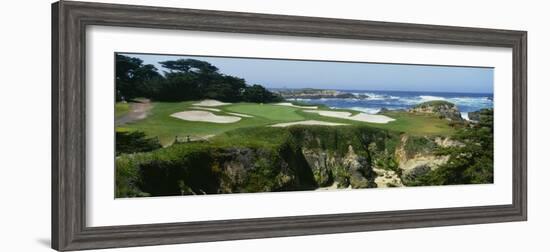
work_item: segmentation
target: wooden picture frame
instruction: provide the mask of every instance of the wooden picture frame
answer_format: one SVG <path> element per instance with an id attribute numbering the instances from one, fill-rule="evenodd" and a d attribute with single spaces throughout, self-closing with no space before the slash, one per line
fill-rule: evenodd
<path id="1" fill-rule="evenodd" d="M 305 17 L 184 9 L 62 1 L 52 4 L 52 247 L 57 250 L 75 250 L 199 242 L 365 231 L 518 221 L 527 221 L 527 31 L 517 31 L 411 24 Z M 86 207 L 85 171 L 86 167 L 85 74 L 86 27 L 92 25 L 226 32 L 367 40 L 411 42 L 513 48 L 513 140 L 513 202 L 509 205 L 449 208 L 285 217 L 138 225 L 99 227 L 89 227 L 85 225 Z"/>

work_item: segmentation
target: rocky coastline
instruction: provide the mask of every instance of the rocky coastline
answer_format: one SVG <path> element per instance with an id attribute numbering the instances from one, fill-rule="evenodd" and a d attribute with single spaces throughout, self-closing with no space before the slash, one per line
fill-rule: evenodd
<path id="1" fill-rule="evenodd" d="M 350 99 L 364 99 L 369 97 L 363 94 L 354 94 L 349 92 L 345 92 L 334 90 L 316 89 L 306 88 L 301 89 L 294 89 L 274 90 L 270 90 L 273 92 L 280 95 L 285 99 L 318 99 L 329 98 Z"/>

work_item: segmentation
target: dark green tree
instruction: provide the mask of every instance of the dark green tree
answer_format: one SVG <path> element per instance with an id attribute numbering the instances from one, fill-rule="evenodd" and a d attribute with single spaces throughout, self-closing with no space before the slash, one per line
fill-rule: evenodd
<path id="1" fill-rule="evenodd" d="M 137 97 L 142 97 L 149 98 L 160 101 L 169 101 L 173 102 L 190 100 L 211 99 L 215 99 L 228 102 L 236 102 L 245 101 L 263 103 L 282 101 L 281 97 L 272 93 L 260 85 L 248 86 L 244 79 L 220 73 L 218 68 L 208 62 L 194 59 L 183 58 L 181 59 L 159 62 L 163 67 L 167 69 L 163 76 L 158 73 L 156 68 L 152 65 L 144 65 L 142 59 L 121 55 L 117 55 L 116 60 L 116 80 L 117 100 L 130 100 Z"/>
<path id="2" fill-rule="evenodd" d="M 243 100 L 243 93 L 247 87 L 244 79 L 239 78 L 225 75 L 221 76 L 221 75 L 212 79 L 208 86 L 204 87 L 204 98 L 220 100 L 230 102 L 237 102 Z"/>
<path id="3" fill-rule="evenodd" d="M 167 69 L 171 72 L 196 73 L 210 74 L 213 73 L 218 72 L 218 68 L 211 64 L 207 62 L 194 59 L 179 59 L 175 60 L 159 62 L 163 67 Z"/>
<path id="4" fill-rule="evenodd" d="M 116 131 L 116 154 L 117 156 L 124 153 L 148 152 L 162 147 L 157 138 L 147 138 L 144 132 L 138 131 L 126 132 L 122 132 Z"/>
<path id="5" fill-rule="evenodd" d="M 162 83 L 156 88 L 156 92 L 152 95 L 155 100 L 164 101 L 169 101 L 174 102 L 186 100 L 196 100 L 202 98 L 202 94 L 201 90 L 199 86 L 199 81 L 197 76 L 183 73 L 166 73 L 166 76 Z"/>
<path id="6" fill-rule="evenodd" d="M 117 100 L 130 100 L 137 97 L 148 97 L 153 91 L 149 82 L 154 81 L 160 81 L 162 77 L 154 66 L 149 64 L 144 65 L 142 59 L 116 54 L 116 96 Z"/>
<path id="7" fill-rule="evenodd" d="M 262 86 L 260 85 L 255 84 L 253 85 L 248 87 L 244 90 L 243 97 L 244 101 L 257 103 L 268 102 L 275 102 L 280 101 L 283 99 L 282 98 L 269 91 Z"/>

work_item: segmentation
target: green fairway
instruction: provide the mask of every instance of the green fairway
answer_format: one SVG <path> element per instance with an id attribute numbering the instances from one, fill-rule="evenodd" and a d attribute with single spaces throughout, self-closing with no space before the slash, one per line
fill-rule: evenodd
<path id="1" fill-rule="evenodd" d="M 453 134 L 456 130 L 449 125 L 449 121 L 437 117 L 432 115 L 424 114 L 416 114 L 405 112 L 392 112 L 390 111 L 383 114 L 397 120 L 384 124 L 377 124 L 376 127 L 402 132 L 406 133 L 410 135 L 423 136 L 438 135 L 447 136 Z"/>
<path id="2" fill-rule="evenodd" d="M 163 145 L 171 144 L 176 136 L 186 139 L 188 135 L 192 138 L 210 138 L 232 130 L 253 127 L 266 127 L 273 124 L 309 120 L 314 120 L 347 124 L 352 125 L 365 125 L 413 135 L 451 135 L 455 130 L 448 125 L 448 121 L 429 115 L 418 115 L 405 112 L 389 112 L 384 114 L 397 120 L 384 124 L 363 122 L 323 116 L 313 113 L 304 112 L 304 109 L 292 107 L 269 104 L 245 103 L 238 103 L 227 105 L 200 109 L 193 105 L 196 101 L 187 102 L 154 102 L 146 118 L 119 126 L 116 130 L 123 131 L 142 131 L 152 137 L 158 137 Z M 207 111 L 219 116 L 235 116 L 228 113 L 237 113 L 252 116 L 250 117 L 243 117 L 239 122 L 232 123 L 194 122 L 171 117 L 175 113 L 190 110 L 200 110 Z M 116 108 L 117 116 L 128 112 L 129 104 L 117 103 Z M 358 111 L 342 110 L 334 111 L 348 111 L 354 113 Z M 327 107 L 322 110 L 329 110 Z"/>
<path id="3" fill-rule="evenodd" d="M 232 112 L 247 114 L 264 119 L 269 122 L 275 122 L 273 123 L 282 122 L 298 121 L 306 119 L 305 117 L 296 113 L 296 111 L 301 109 L 297 108 L 275 105 L 266 104 L 244 103 L 240 103 L 227 106 L 223 109 Z"/>
<path id="4" fill-rule="evenodd" d="M 256 104 L 242 103 L 216 107 L 212 109 L 219 109 L 221 112 L 209 111 L 216 115 L 220 115 L 231 116 L 230 112 L 250 115 L 251 117 L 244 117 L 238 122 L 225 124 L 205 122 L 195 122 L 178 119 L 170 116 L 175 113 L 188 110 L 200 110 L 202 109 L 191 108 L 195 102 L 186 102 L 172 103 L 153 103 L 153 107 L 146 118 L 135 122 L 123 125 L 116 130 L 137 130 L 145 132 L 147 135 L 158 137 L 163 145 L 169 144 L 173 142 L 176 136 L 185 138 L 186 136 L 209 137 L 228 131 L 240 128 L 259 126 L 265 126 L 277 123 L 297 121 L 304 120 L 304 117 L 296 113 L 296 108 L 265 104 Z"/>

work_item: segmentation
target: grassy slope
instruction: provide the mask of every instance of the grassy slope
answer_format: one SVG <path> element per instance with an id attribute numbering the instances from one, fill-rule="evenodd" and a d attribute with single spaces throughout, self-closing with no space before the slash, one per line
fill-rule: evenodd
<path id="1" fill-rule="evenodd" d="M 130 108 L 130 104 L 128 103 L 117 102 L 115 105 L 115 114 L 116 118 L 119 118 L 123 116 L 129 112 Z"/>
<path id="2" fill-rule="evenodd" d="M 422 136 L 440 135 L 445 136 L 452 135 L 455 131 L 455 129 L 449 126 L 447 120 L 439 118 L 435 116 L 424 114 L 415 114 L 404 112 L 388 112 L 384 114 L 397 120 L 391 122 L 387 124 L 378 124 L 377 127 L 407 133 L 411 135 Z"/>
<path id="3" fill-rule="evenodd" d="M 238 123 L 223 124 L 185 121 L 169 116 L 174 113 L 186 110 L 196 102 L 181 102 L 179 103 L 154 103 L 151 113 L 146 119 L 125 125 L 117 129 L 120 130 L 140 130 L 151 136 L 158 136 L 163 144 L 168 144 L 172 142 L 175 136 L 200 136 L 215 135 L 241 128 L 254 127 L 263 127 L 277 123 L 298 121 L 305 120 L 317 120 L 331 122 L 345 123 L 353 125 L 367 125 L 383 129 L 407 133 L 413 135 L 450 135 L 454 130 L 447 123 L 447 121 L 431 116 L 425 115 L 416 115 L 403 112 L 389 112 L 385 114 L 397 120 L 386 124 L 367 123 L 342 119 L 321 116 L 314 113 L 308 113 L 299 108 L 289 107 L 267 104 L 240 103 L 217 107 L 221 112 L 211 112 L 218 115 L 227 115 L 226 112 L 232 112 L 252 115 L 252 118 L 242 118 Z M 124 108 L 117 108 L 117 116 L 120 110 L 124 111 Z M 242 138 L 241 141 L 249 141 Z M 357 113 L 355 110 L 350 112 Z"/>

